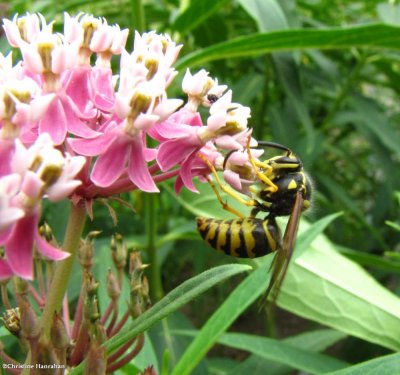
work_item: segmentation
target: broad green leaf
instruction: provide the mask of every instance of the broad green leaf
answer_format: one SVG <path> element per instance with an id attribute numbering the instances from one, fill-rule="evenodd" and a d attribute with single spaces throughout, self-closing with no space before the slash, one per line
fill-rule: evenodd
<path id="1" fill-rule="evenodd" d="M 339 216 L 343 213 L 335 213 L 337 214 L 332 214 L 325 217 L 310 225 L 308 229 L 304 231 L 298 236 L 296 250 L 294 254 L 294 259 L 300 256 L 307 250 L 308 250 L 315 238 L 322 233 L 329 224 Z"/>
<path id="2" fill-rule="evenodd" d="M 220 343 L 238 349 L 245 350 L 264 358 L 285 364 L 296 369 L 314 374 L 318 374 L 333 371 L 347 367 L 348 363 L 342 361 L 323 354 L 308 351 L 302 348 L 299 348 L 279 340 L 263 337 L 245 334 L 231 333 L 220 337 L 218 341 Z"/>
<path id="3" fill-rule="evenodd" d="M 122 345 L 139 334 L 145 331 L 156 323 L 181 307 L 202 293 L 225 279 L 237 274 L 252 269 L 247 265 L 231 264 L 213 268 L 186 281 L 173 290 L 158 302 L 151 308 L 145 312 L 134 321 L 105 343 L 105 347 L 109 353 L 115 351 Z M 79 374 L 83 372 L 84 362 L 71 371 L 71 374 Z"/>
<path id="4" fill-rule="evenodd" d="M 185 67 L 203 65 L 207 62 L 220 59 L 230 59 L 236 57 L 246 57 L 259 55 L 274 52 L 299 50 L 312 48 L 321 49 L 339 49 L 359 47 L 386 48 L 400 50 L 400 28 L 392 26 L 380 24 L 365 25 L 342 28 L 327 28 L 319 30 L 311 29 L 295 29 L 262 33 L 238 37 L 234 39 L 202 49 L 187 55 L 178 61 L 175 66 L 179 70 Z"/>
<path id="5" fill-rule="evenodd" d="M 400 353 L 395 353 L 390 355 L 379 357 L 341 370 L 330 373 L 329 375 L 388 375 L 400 374 Z"/>
<path id="6" fill-rule="evenodd" d="M 231 293 L 225 301 L 214 313 L 209 319 L 196 337 L 191 343 L 173 370 L 172 375 L 184 375 L 189 374 L 199 363 L 220 336 L 235 320 L 266 288 L 269 278 L 267 275 L 267 265 L 264 265 L 252 273 Z M 270 262 L 273 257 L 269 257 Z"/>
<path id="7" fill-rule="evenodd" d="M 303 253 L 292 262 L 279 296 L 277 301 L 278 305 L 296 314 L 349 334 L 394 350 L 400 350 L 400 298 L 383 287 L 364 270 L 358 265 L 335 251 L 331 243 L 324 236 L 318 236 L 308 251 Z"/>
<path id="8" fill-rule="evenodd" d="M 203 0 L 201 1 L 195 1 L 191 2 L 189 7 L 184 10 L 181 14 L 179 14 L 172 25 L 173 30 L 179 31 L 183 34 L 193 29 L 203 22 L 214 13 L 223 5 L 229 1 L 227 0 Z"/>

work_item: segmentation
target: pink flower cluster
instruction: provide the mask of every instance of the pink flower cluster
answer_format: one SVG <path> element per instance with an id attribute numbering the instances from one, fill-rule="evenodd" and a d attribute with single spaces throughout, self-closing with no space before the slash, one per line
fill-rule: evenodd
<path id="1" fill-rule="evenodd" d="M 188 70 L 183 78 L 182 89 L 187 96 L 187 101 L 167 97 L 167 89 L 177 74 L 173 67 L 182 46 L 173 42 L 169 36 L 151 32 L 141 35 L 135 33 L 133 51 L 129 53 L 125 48 L 129 30 L 110 25 L 103 19 L 80 13 L 74 17 L 64 14 L 64 34 L 53 32 L 53 22 L 49 23 L 40 15 L 29 14 L 10 20 L 4 19 L 3 25 L 9 44 L 20 50 L 23 59 L 13 66 L 11 53 L 6 56 L 0 55 L 0 244 L 4 249 L 4 255 L 0 260 L 0 279 L 15 275 L 28 279 L 33 277 L 32 253 L 34 246 L 45 256 L 59 261 L 68 255 L 47 243 L 38 233 L 42 198 L 57 200 L 72 197 L 74 202 L 108 196 L 135 189 L 147 192 L 158 192 L 157 182 L 177 176 L 175 186 L 177 193 L 184 186 L 194 191 L 193 177 L 207 175 L 211 172 L 199 153 L 218 169 L 224 170 L 224 179 L 239 192 L 249 193 L 248 187 L 256 180 L 245 147 L 252 133 L 247 124 L 251 109 L 232 102 L 232 92 L 209 77 L 206 71 L 202 70 L 193 75 Z M 118 75 L 112 74 L 111 61 L 113 56 L 120 56 Z M 209 113 L 204 120 L 200 114 L 199 106 L 208 107 Z M 152 148 L 147 145 L 149 136 L 159 144 Z M 226 152 L 232 152 L 227 163 L 223 166 Z"/>

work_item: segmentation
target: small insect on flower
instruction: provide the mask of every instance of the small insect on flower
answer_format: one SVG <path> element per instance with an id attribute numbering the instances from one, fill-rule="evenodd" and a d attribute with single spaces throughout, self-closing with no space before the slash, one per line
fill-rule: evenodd
<path id="1" fill-rule="evenodd" d="M 299 158 L 287 147 L 273 142 L 259 142 L 260 146 L 286 151 L 284 155 L 277 156 L 261 161 L 253 157 L 248 142 L 247 147 L 248 161 L 254 174 L 254 180 L 258 183 L 259 188 L 250 187 L 251 198 L 245 199 L 229 186 L 221 181 L 215 167 L 201 155 L 199 155 L 209 167 L 215 179 L 216 184 L 206 177 L 223 208 L 239 217 L 238 219 L 224 220 L 218 220 L 210 218 L 198 217 L 197 222 L 198 230 L 204 240 L 213 248 L 231 256 L 243 258 L 251 258 L 263 256 L 273 252 L 277 252 L 271 267 L 272 271 L 271 279 L 263 298 L 263 304 L 267 301 L 268 295 L 273 291 L 272 301 L 275 302 L 288 267 L 295 243 L 301 212 L 307 209 L 310 205 L 312 188 L 310 180 L 303 169 L 303 165 Z M 252 207 L 251 215 L 247 217 L 223 201 L 218 189 L 217 184 L 221 190 L 245 206 Z M 283 238 L 276 220 L 277 216 L 290 216 Z M 222 169 L 226 170 L 232 151 L 226 155 Z M 256 217 L 259 212 L 264 212 L 268 214 L 262 219 Z"/>

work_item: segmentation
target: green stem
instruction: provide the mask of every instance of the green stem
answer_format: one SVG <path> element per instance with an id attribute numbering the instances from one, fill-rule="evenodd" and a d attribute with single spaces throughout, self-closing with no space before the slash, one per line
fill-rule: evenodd
<path id="1" fill-rule="evenodd" d="M 139 33 L 143 33 L 145 30 L 145 18 L 144 9 L 143 5 L 142 0 L 131 0 L 132 18 L 132 23 L 134 27 L 134 29 L 138 31 Z"/>
<path id="2" fill-rule="evenodd" d="M 161 277 L 161 271 L 158 262 L 157 250 L 155 244 L 157 232 L 156 220 L 155 195 L 151 194 L 144 194 L 145 206 L 145 220 L 147 239 L 147 250 L 149 257 L 150 266 L 149 268 L 149 272 L 150 292 L 153 302 L 160 300 L 163 296 L 163 291 Z"/>
<path id="3" fill-rule="evenodd" d="M 42 316 L 42 336 L 45 340 L 50 338 L 50 332 L 54 314 L 55 313 L 60 311 L 63 299 L 66 292 L 72 268 L 80 242 L 86 219 L 86 211 L 83 204 L 75 205 L 71 205 L 71 210 L 68 222 L 64 239 L 63 250 L 71 254 L 68 258 L 58 263 L 50 287 L 49 292 Z"/>

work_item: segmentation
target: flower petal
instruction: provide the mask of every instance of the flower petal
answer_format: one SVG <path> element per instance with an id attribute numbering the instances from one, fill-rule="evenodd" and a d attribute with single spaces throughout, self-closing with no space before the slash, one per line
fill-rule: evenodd
<path id="1" fill-rule="evenodd" d="M 130 156 L 131 156 L 128 168 L 128 174 L 132 182 L 139 188 L 144 191 L 149 192 L 159 192 L 159 190 L 155 184 L 152 177 L 149 172 L 144 153 L 144 146 L 141 140 L 138 138 L 136 143 L 132 145 L 131 153 Z"/>
<path id="2" fill-rule="evenodd" d="M 13 274 L 12 270 L 8 264 L 4 259 L 0 259 L 0 280 L 4 280 L 9 278 L 9 277 L 13 276 Z"/>
<path id="3" fill-rule="evenodd" d="M 116 141 L 109 147 L 107 151 L 99 156 L 93 168 L 91 175 L 91 180 L 97 185 L 103 187 L 107 187 L 113 184 L 122 174 L 130 153 L 131 145 L 126 142 Z"/>
<path id="4" fill-rule="evenodd" d="M 39 252 L 46 257 L 56 261 L 62 260 L 70 256 L 70 254 L 66 252 L 62 251 L 48 243 L 45 239 L 41 237 L 37 230 L 35 236 L 36 244 Z"/>
<path id="5" fill-rule="evenodd" d="M 33 249 L 34 237 L 38 220 L 38 214 L 36 213 L 25 217 L 20 220 L 14 225 L 13 230 L 4 246 L 5 248 L 5 252 L 8 263 L 14 274 L 15 274 L 25 279 L 33 279 L 33 264 L 32 260 L 33 256 Z"/>
<path id="6" fill-rule="evenodd" d="M 198 139 L 196 144 L 196 142 L 187 137 L 188 138 L 180 138 L 172 140 L 167 141 L 161 144 L 157 156 L 157 162 L 162 170 L 165 171 L 171 168 L 181 162 L 185 160 L 187 156 L 194 152 L 199 151 L 202 145 L 200 145 Z"/>
<path id="7" fill-rule="evenodd" d="M 51 103 L 48 108 L 43 118 L 39 122 L 39 134 L 46 133 L 50 134 L 53 141 L 56 145 L 58 145 L 64 142 L 67 132 L 67 120 L 63 106 L 61 102 L 57 96 Z"/>
<path id="8" fill-rule="evenodd" d="M 88 156 L 96 156 L 105 152 L 111 145 L 114 141 L 117 136 L 117 134 L 113 132 L 109 132 L 95 138 L 87 139 L 68 138 L 68 142 L 69 144 L 75 152 L 81 155 Z"/>

